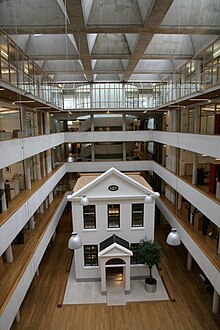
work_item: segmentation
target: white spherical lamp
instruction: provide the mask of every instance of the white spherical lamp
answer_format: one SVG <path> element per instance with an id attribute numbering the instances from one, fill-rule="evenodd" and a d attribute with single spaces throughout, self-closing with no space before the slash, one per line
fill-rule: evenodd
<path id="1" fill-rule="evenodd" d="M 166 243 L 169 245 L 173 246 L 177 246 L 181 244 L 181 242 L 179 234 L 177 230 L 178 229 L 172 228 L 171 231 L 167 237 Z"/>
<path id="2" fill-rule="evenodd" d="M 76 232 L 72 232 L 70 239 L 69 237 L 68 248 L 72 250 L 78 249 L 82 247 L 82 242 L 80 238 Z"/>
<path id="3" fill-rule="evenodd" d="M 148 195 L 146 195 L 144 199 L 144 203 L 146 204 L 150 204 L 154 201 L 153 200 L 152 196 Z"/>
<path id="4" fill-rule="evenodd" d="M 83 195 L 80 201 L 80 203 L 82 206 L 86 206 L 89 205 L 89 200 L 86 195 Z"/>

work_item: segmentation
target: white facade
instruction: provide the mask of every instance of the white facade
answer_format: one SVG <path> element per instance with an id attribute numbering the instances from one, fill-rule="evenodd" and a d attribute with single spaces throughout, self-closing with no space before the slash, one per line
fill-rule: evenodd
<path id="1" fill-rule="evenodd" d="M 76 281 L 100 280 L 101 276 L 101 260 L 103 261 L 106 256 L 109 261 L 109 254 L 105 255 L 100 250 L 99 244 L 114 234 L 130 243 L 137 243 L 146 236 L 149 239 L 154 239 L 154 223 L 155 199 L 159 197 L 159 194 L 154 192 L 150 189 L 124 174 L 114 168 L 111 168 L 71 195 L 68 196 L 68 200 L 72 201 L 72 209 L 73 231 L 77 232 L 82 240 L 83 246 L 80 250 L 75 250 L 74 259 L 75 257 Z M 94 205 L 95 209 L 96 224 L 95 228 L 87 229 L 84 228 L 84 214 L 83 207 L 80 203 L 81 199 L 85 194 L 89 200 L 89 205 Z M 88 245 L 97 245 L 99 254 L 98 261 L 98 265 L 92 266 L 86 266 L 84 258 L 84 247 Z M 110 227 L 108 220 L 108 205 L 120 205 L 120 223 L 118 227 Z M 132 226 L 132 204 L 139 204 L 143 205 L 143 226 Z M 131 270 L 129 269 L 132 278 L 146 275 L 146 268 L 141 265 L 131 265 Z M 115 256 L 124 260 L 127 265 L 128 261 L 123 258 L 129 256 L 129 265 L 130 259 L 129 251 L 121 253 L 118 246 Z M 152 195 L 152 203 L 148 204 L 144 203 L 145 195 Z M 112 186 L 117 187 L 115 191 L 110 190 Z M 129 287 L 125 290 L 129 292 Z M 113 258 L 114 254 L 110 256 Z"/>

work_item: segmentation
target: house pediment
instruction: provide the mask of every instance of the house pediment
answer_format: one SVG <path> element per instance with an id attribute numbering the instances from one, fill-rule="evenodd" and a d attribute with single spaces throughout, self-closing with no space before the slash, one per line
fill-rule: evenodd
<path id="1" fill-rule="evenodd" d="M 119 257 L 129 257 L 133 255 L 132 251 L 116 243 L 114 243 L 112 244 L 101 251 L 99 252 L 98 256 L 101 257 L 110 257 L 114 258 Z"/>

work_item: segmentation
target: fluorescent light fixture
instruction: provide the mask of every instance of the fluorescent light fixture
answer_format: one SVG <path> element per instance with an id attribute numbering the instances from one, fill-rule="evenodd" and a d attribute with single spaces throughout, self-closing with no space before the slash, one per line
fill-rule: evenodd
<path id="1" fill-rule="evenodd" d="M 19 103 L 35 103 L 35 101 L 33 100 L 21 100 L 19 101 L 14 101 L 14 104 Z"/>
<path id="2" fill-rule="evenodd" d="M 209 155 L 206 154 L 202 154 L 202 157 L 207 157 Z"/>
<path id="3" fill-rule="evenodd" d="M 8 55 L 5 51 L 1 50 L 1 55 L 7 59 L 8 59 Z"/>
<path id="4" fill-rule="evenodd" d="M 4 88 L 0 88 L 0 91 L 6 90 Z"/>
<path id="5" fill-rule="evenodd" d="M 24 68 L 24 71 L 27 75 L 29 72 L 27 68 Z"/>
<path id="6" fill-rule="evenodd" d="M 220 49 L 218 50 L 214 53 L 213 52 L 213 57 L 215 57 L 220 54 Z"/>
<path id="7" fill-rule="evenodd" d="M 209 99 L 203 98 L 195 98 L 197 99 L 192 98 L 188 100 L 195 101 L 209 101 Z"/>
<path id="8" fill-rule="evenodd" d="M 220 159 L 220 158 L 215 158 L 215 160 L 219 161 Z"/>
<path id="9" fill-rule="evenodd" d="M 34 34 L 35 37 L 38 37 L 44 35 L 42 34 Z"/>
<path id="10" fill-rule="evenodd" d="M 39 107 L 34 108 L 37 109 L 47 109 L 48 107 L 48 109 L 52 107 L 46 106 L 41 106 Z"/>

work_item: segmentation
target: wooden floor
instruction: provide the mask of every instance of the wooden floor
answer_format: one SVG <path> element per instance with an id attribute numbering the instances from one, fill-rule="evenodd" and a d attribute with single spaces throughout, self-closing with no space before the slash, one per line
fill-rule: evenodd
<path id="1" fill-rule="evenodd" d="M 44 257 L 40 269 L 40 273 L 39 277 L 35 278 L 31 287 L 20 310 L 21 315 L 21 319 L 19 323 L 13 323 L 12 330 L 39 330 L 43 329 L 52 330 L 66 330 L 70 329 L 85 330 L 153 330 L 158 329 L 181 330 L 203 330 L 207 329 L 214 330 L 220 329 L 220 314 L 215 314 L 211 313 L 212 293 L 209 289 L 205 295 L 203 289 L 198 281 L 198 277 L 199 269 L 194 262 L 192 271 L 186 271 L 186 262 L 187 254 L 184 246 L 170 247 L 164 243 L 167 234 L 169 230 L 168 226 L 164 225 L 157 226 L 156 235 L 157 239 L 163 247 L 162 268 L 162 274 L 170 294 L 175 300 L 174 302 L 169 301 L 136 303 L 130 303 L 125 306 L 118 306 L 108 307 L 104 304 L 82 305 L 69 305 L 61 306 L 71 258 L 71 252 L 67 247 L 68 238 L 71 231 L 70 217 L 67 212 L 63 217 L 59 225 L 56 237 L 54 241 Z"/>

